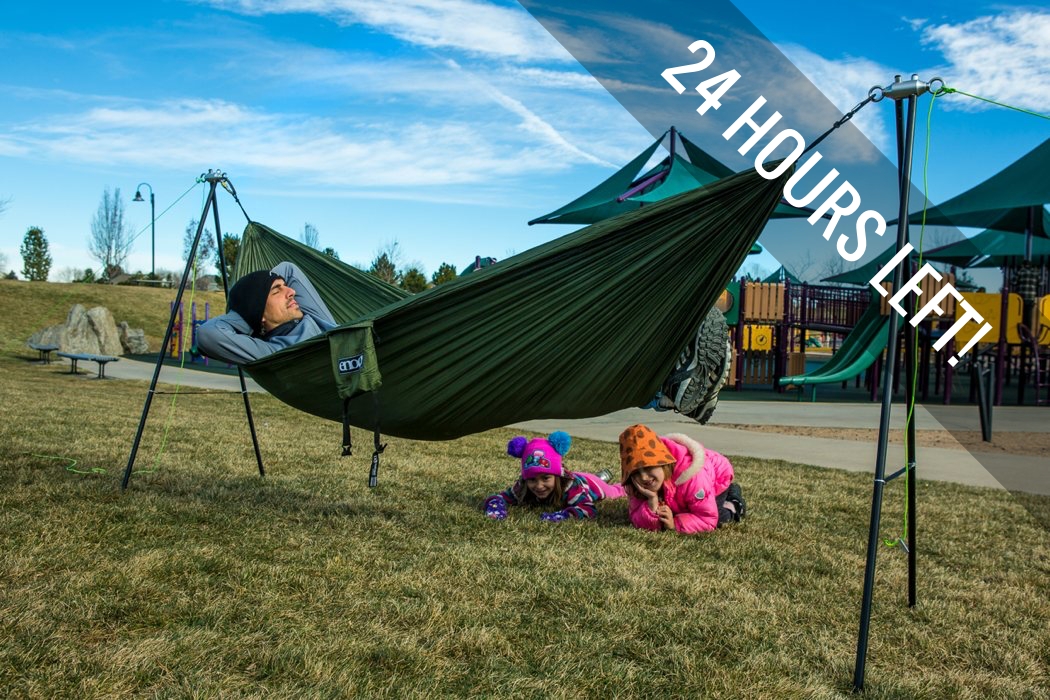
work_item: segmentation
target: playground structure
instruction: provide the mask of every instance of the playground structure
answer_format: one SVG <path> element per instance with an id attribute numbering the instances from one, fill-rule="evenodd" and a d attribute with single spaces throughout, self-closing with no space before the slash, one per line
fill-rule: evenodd
<path id="1" fill-rule="evenodd" d="M 198 363 L 209 366 L 209 359 L 197 351 L 197 333 L 199 329 L 210 317 L 210 304 L 206 301 L 203 306 L 204 318 L 197 319 L 197 302 L 190 303 L 190 311 L 188 315 L 184 314 L 184 303 L 179 300 L 177 307 L 175 302 L 171 303 L 171 318 L 165 355 L 180 361 L 187 359 L 184 355 L 188 355 L 188 361 L 192 363 Z"/>
<path id="2" fill-rule="evenodd" d="M 808 388 L 809 400 L 816 400 L 819 386 L 864 387 L 870 400 L 877 400 L 888 337 L 889 297 L 878 296 L 870 286 L 847 286 L 784 282 L 758 282 L 743 278 L 729 284 L 718 303 L 729 325 L 732 347 L 732 361 L 727 389 L 767 387 L 780 393 L 797 389 L 800 400 Z M 1037 286 L 1040 297 L 1026 325 L 1022 296 L 1009 290 L 1014 275 L 1008 268 L 1002 293 L 964 292 L 962 296 L 994 326 L 997 335 L 988 337 L 955 368 L 946 361 L 960 348 L 966 346 L 978 329 L 970 323 L 939 349 L 933 346 L 962 314 L 953 297 L 946 298 L 943 315 L 928 317 L 919 324 L 916 393 L 923 402 L 939 396 L 945 405 L 960 399 L 960 389 L 965 392 L 964 401 L 977 402 L 976 387 L 969 380 L 973 362 L 983 371 L 992 371 L 994 404 L 1001 405 L 1008 400 L 1006 388 L 1017 386 L 1017 404 L 1050 402 L 1050 282 L 1044 265 Z M 955 274 L 946 274 L 939 282 L 925 277 L 917 303 L 921 305 L 948 284 L 955 284 Z M 896 366 L 893 391 L 901 390 L 903 367 Z M 892 293 L 892 283 L 884 282 L 882 286 Z M 819 358 L 827 361 L 814 368 Z"/>

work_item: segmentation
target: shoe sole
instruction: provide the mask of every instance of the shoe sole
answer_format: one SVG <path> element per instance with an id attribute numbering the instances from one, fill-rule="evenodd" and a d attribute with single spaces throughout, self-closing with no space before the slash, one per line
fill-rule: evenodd
<path id="1" fill-rule="evenodd" d="M 706 423 L 717 404 L 717 395 L 728 377 L 731 348 L 728 337 L 728 328 L 723 315 L 717 308 L 712 308 L 699 328 L 693 341 L 681 354 L 678 365 L 665 384 L 664 394 L 674 399 L 675 410 L 691 417 L 701 423 Z"/>

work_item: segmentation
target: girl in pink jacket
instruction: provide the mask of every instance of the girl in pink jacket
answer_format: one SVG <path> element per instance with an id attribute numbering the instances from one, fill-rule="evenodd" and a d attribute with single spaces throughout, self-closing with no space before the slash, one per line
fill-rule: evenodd
<path id="1" fill-rule="evenodd" d="M 660 437 L 646 425 L 633 425 L 625 430 L 619 438 L 622 474 L 622 481 L 629 499 L 629 517 L 637 528 L 652 530 L 666 529 L 688 534 L 713 530 L 727 522 L 737 522 L 746 515 L 746 507 L 739 485 L 733 483 L 734 472 L 731 464 L 723 455 L 708 449 L 686 435 L 676 434 Z"/>
<path id="2" fill-rule="evenodd" d="M 572 438 L 564 431 L 556 431 L 548 437 L 529 440 L 522 436 L 513 438 L 507 445 L 507 454 L 521 459 L 521 476 L 503 492 L 489 496 L 484 503 L 487 517 L 500 520 L 507 518 L 507 507 L 513 505 L 537 506 L 550 509 L 539 516 L 545 521 L 556 522 L 572 518 L 589 519 L 596 517 L 596 503 L 607 498 L 619 498 L 624 496 L 624 490 L 619 484 L 607 482 L 597 475 L 583 472 L 572 472 L 563 467 L 562 456 L 568 452 Z"/>

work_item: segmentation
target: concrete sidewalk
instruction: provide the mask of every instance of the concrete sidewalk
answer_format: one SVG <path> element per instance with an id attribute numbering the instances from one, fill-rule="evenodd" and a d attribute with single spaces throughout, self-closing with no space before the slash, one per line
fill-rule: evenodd
<path id="1" fill-rule="evenodd" d="M 716 413 L 717 420 L 704 426 L 673 412 L 660 413 L 643 409 L 626 409 L 602 417 L 574 420 L 541 420 L 525 422 L 517 426 L 525 431 L 542 434 L 561 429 L 576 437 L 615 442 L 624 428 L 635 423 L 645 423 L 659 434 L 682 433 L 721 453 L 764 459 L 771 459 L 875 474 L 876 442 L 862 442 L 720 428 L 718 422 L 747 424 L 878 428 L 878 415 L 866 422 L 870 407 L 864 404 L 836 404 L 836 414 L 825 421 L 833 425 L 821 425 L 818 417 L 807 418 L 782 411 L 783 402 L 746 402 L 746 416 L 731 420 L 719 415 L 724 405 L 720 403 Z M 1002 489 L 1007 488 L 1050 495 L 1050 465 L 1043 458 L 997 454 L 977 457 L 962 449 L 927 448 L 918 449 L 917 474 L 920 478 Z M 886 474 L 891 474 L 905 465 L 903 445 L 890 444 L 887 451 Z M 941 427 L 929 416 L 916 422 L 921 429 L 935 430 Z M 994 465 L 995 476 L 981 463 Z"/>
<path id="2" fill-rule="evenodd" d="M 231 375 L 215 372 L 201 370 L 190 364 L 182 368 L 164 365 L 161 370 L 158 381 L 166 384 L 188 386 L 223 391 L 240 391 L 239 381 L 236 374 Z M 119 362 L 110 363 L 106 370 L 107 378 L 151 381 L 156 365 L 121 357 Z M 265 391 L 253 380 L 245 374 L 246 388 L 255 393 Z"/>
<path id="3" fill-rule="evenodd" d="M 878 428 L 881 406 L 867 403 L 816 403 L 781 401 L 746 401 L 721 400 L 711 423 L 705 427 L 679 414 L 641 409 L 627 409 L 599 417 L 571 420 L 535 420 L 515 425 L 524 432 L 541 433 L 563 430 L 576 437 L 615 442 L 625 426 L 643 422 L 661 434 L 677 432 L 689 435 L 709 447 L 725 454 L 778 460 L 874 474 L 876 447 L 875 441 L 860 442 L 729 429 L 718 425 L 743 424 L 854 428 Z M 919 478 L 1050 495 L 1050 459 L 1002 454 L 972 454 L 963 449 L 919 448 L 917 470 Z M 916 425 L 919 430 L 980 430 L 979 419 L 975 406 L 936 406 L 937 419 L 922 406 L 916 408 Z M 1043 408 L 997 407 L 994 414 L 996 431 L 1050 432 L 1050 412 Z M 162 383 L 239 392 L 237 376 L 164 366 L 159 379 Z M 150 382 L 156 365 L 123 358 L 106 369 L 108 377 Z M 903 445 L 889 445 L 885 473 L 890 474 L 903 467 Z M 896 404 L 891 415 L 891 427 L 903 428 L 905 412 Z M 263 391 L 253 380 L 246 378 L 249 391 Z M 984 465 L 992 466 L 993 475 Z"/>

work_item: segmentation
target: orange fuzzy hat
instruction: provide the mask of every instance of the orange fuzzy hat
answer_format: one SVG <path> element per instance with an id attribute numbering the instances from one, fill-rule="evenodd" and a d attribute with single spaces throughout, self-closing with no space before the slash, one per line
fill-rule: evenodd
<path id="1" fill-rule="evenodd" d="M 672 465 L 676 462 L 670 451 L 651 428 L 641 424 L 637 424 L 627 428 L 619 437 L 621 465 L 621 482 L 626 483 L 634 471 L 642 468 L 658 466 Z"/>

